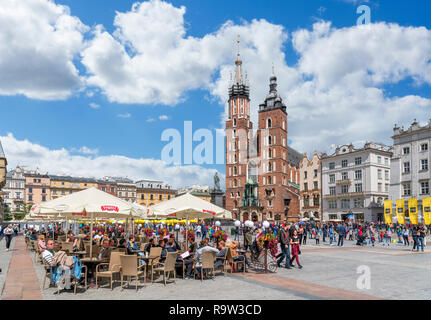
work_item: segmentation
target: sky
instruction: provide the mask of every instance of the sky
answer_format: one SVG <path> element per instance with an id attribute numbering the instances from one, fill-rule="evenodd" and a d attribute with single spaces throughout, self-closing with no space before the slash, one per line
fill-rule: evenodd
<path id="1" fill-rule="evenodd" d="M 250 83 L 251 113 L 252 120 L 256 125 L 258 105 L 266 98 L 273 65 L 278 81 L 278 90 L 288 109 L 288 138 L 290 146 L 302 153 L 324 152 L 332 153 L 331 145 L 353 144 L 360 148 L 367 140 L 391 145 L 394 124 L 408 128 L 415 118 L 424 126 L 431 117 L 431 25 L 428 15 L 431 8 L 429 1 L 358 0 L 338 0 L 204 1 L 200 0 L 178 1 L 50 0 L 0 0 L 0 139 L 8 160 L 8 171 L 19 165 L 44 173 L 94 177 L 122 176 L 134 179 L 158 179 L 177 187 L 196 184 L 212 186 L 214 173 L 218 172 L 224 185 L 225 165 L 216 161 L 216 132 L 222 132 L 226 118 L 227 89 L 237 52 L 237 40 L 240 35 L 240 54 Z M 192 121 L 192 133 L 205 128 L 214 146 L 213 161 L 188 163 L 184 157 L 185 121 Z M 171 140 L 163 141 L 162 136 L 173 129 L 179 133 L 180 163 L 168 163 L 161 155 Z M 357 8 L 362 5 L 370 7 L 371 24 L 357 26 Z M 194 150 L 202 142 L 197 139 L 190 144 Z"/>

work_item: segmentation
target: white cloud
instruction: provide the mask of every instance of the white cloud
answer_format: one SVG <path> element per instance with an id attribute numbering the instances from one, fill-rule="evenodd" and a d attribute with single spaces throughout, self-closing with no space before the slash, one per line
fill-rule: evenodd
<path id="1" fill-rule="evenodd" d="M 52 1 L 46 0 L 30 0 L 22 1 L 0 0 L 0 95 L 24 95 L 30 98 L 46 100 L 67 99 L 81 84 L 82 80 L 77 69 L 74 64 L 74 60 L 83 48 L 83 34 L 89 29 L 76 17 L 71 16 L 68 7 L 56 4 Z"/>
<path id="2" fill-rule="evenodd" d="M 5 152 L 8 160 L 8 171 L 18 165 L 28 166 L 29 169 L 34 169 L 39 166 L 39 172 L 54 174 L 94 177 L 99 178 L 106 176 L 126 176 L 134 180 L 147 179 L 157 179 L 171 184 L 175 187 L 185 186 L 195 184 L 212 185 L 215 169 L 207 169 L 196 165 L 188 166 L 168 166 L 161 160 L 138 158 L 140 159 L 131 158 L 120 155 L 96 156 L 72 155 L 64 148 L 55 150 L 33 143 L 28 140 L 18 140 L 10 132 L 5 136 L 0 137 Z M 219 173 L 220 178 L 224 180 L 224 176 Z"/>
<path id="3" fill-rule="evenodd" d="M 129 113 L 125 113 L 123 114 L 117 114 L 117 117 L 127 119 L 125 118 L 130 118 L 131 116 L 131 114 Z"/>
<path id="4" fill-rule="evenodd" d="M 160 115 L 159 118 L 159 120 L 167 120 L 170 118 L 166 115 Z"/>
<path id="5" fill-rule="evenodd" d="M 153 122 L 156 120 L 153 118 L 149 118 L 145 121 L 148 122 Z"/>
<path id="6" fill-rule="evenodd" d="M 89 103 L 89 106 L 94 109 L 99 109 L 100 107 L 100 105 L 96 103 Z"/>

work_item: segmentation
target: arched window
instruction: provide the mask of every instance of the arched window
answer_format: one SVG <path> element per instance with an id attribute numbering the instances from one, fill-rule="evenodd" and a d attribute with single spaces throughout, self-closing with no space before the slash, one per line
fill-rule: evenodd
<path id="1" fill-rule="evenodd" d="M 241 114 L 244 114 L 244 100 L 241 100 Z"/>
<path id="2" fill-rule="evenodd" d="M 272 151 L 270 148 L 268 151 L 268 158 L 271 158 L 272 156 Z"/>
<path id="3" fill-rule="evenodd" d="M 238 180 L 234 179 L 233 184 L 234 187 L 237 187 L 237 181 Z"/>
<path id="4" fill-rule="evenodd" d="M 234 208 L 237 208 L 237 202 L 238 201 L 234 200 Z"/>
<path id="5" fill-rule="evenodd" d="M 272 145 L 272 136 L 269 136 L 268 139 L 268 145 Z"/>
<path id="6" fill-rule="evenodd" d="M 267 128 L 271 128 L 272 126 L 272 122 L 271 118 L 268 118 L 267 121 Z"/>
<path id="7" fill-rule="evenodd" d="M 272 184 L 272 181 L 271 178 L 272 180 L 271 176 L 268 176 L 268 184 Z"/>
<path id="8" fill-rule="evenodd" d="M 236 123 L 236 118 L 234 118 L 233 121 L 233 126 L 237 126 L 236 125 L 237 121 Z"/>
<path id="9" fill-rule="evenodd" d="M 234 168 L 234 175 L 237 175 L 238 174 L 236 165 Z"/>
<path id="10" fill-rule="evenodd" d="M 272 165 L 270 161 L 268 164 L 268 172 L 271 172 L 272 170 Z"/>

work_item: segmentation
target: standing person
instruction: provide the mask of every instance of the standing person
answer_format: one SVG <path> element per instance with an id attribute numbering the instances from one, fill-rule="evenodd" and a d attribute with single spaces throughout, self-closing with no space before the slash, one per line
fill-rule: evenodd
<path id="1" fill-rule="evenodd" d="M 6 238 L 6 251 L 9 251 L 10 245 L 12 239 L 12 235 L 14 232 L 10 224 L 8 224 L 8 225 L 4 230 L 4 234 Z"/>
<path id="2" fill-rule="evenodd" d="M 330 244 L 331 246 L 334 239 L 334 231 L 332 223 L 329 227 L 328 233 L 329 235 L 330 240 Z"/>
<path id="3" fill-rule="evenodd" d="M 316 245 L 319 245 L 320 243 L 320 231 L 318 227 L 316 225 L 315 234 Z"/>
<path id="4" fill-rule="evenodd" d="M 249 227 L 245 227 L 244 232 L 244 243 L 245 251 L 247 251 L 247 248 L 250 248 L 251 251 L 251 246 L 253 241 L 252 236 L 252 232 L 250 228 Z"/>
<path id="5" fill-rule="evenodd" d="M 290 226 L 286 223 L 283 228 L 279 230 L 279 237 L 278 237 L 280 244 L 281 253 L 280 257 L 277 261 L 277 264 L 279 268 L 284 258 L 286 259 L 285 266 L 285 268 L 290 269 L 291 269 L 290 264 L 290 258 L 289 249 L 290 241 L 289 230 Z"/>
<path id="6" fill-rule="evenodd" d="M 406 227 L 405 227 L 402 235 L 403 235 L 404 246 L 409 246 L 409 229 Z"/>
<path id="7" fill-rule="evenodd" d="M 345 237 L 345 228 L 341 223 L 338 228 L 338 231 L 339 237 L 337 246 L 343 246 L 344 239 Z"/>
<path id="8" fill-rule="evenodd" d="M 18 234 L 18 227 L 16 223 L 13 227 L 14 233 L 16 237 Z"/>
<path id="9" fill-rule="evenodd" d="M 201 225 L 198 224 L 196 228 L 196 237 L 197 237 L 201 239 L 202 239 L 202 231 L 201 233 L 202 228 Z"/>
<path id="10" fill-rule="evenodd" d="M 239 226 L 235 226 L 235 230 L 234 233 L 235 231 L 234 237 L 234 241 L 239 241 L 239 236 L 240 228 Z"/>
<path id="11" fill-rule="evenodd" d="M 413 241 L 414 243 L 413 242 L 413 247 L 412 251 L 415 251 L 416 247 L 418 252 L 419 251 L 418 236 L 418 232 L 419 232 L 417 227 L 413 226 L 411 229 Z"/>
<path id="12" fill-rule="evenodd" d="M 419 244 L 421 247 L 421 251 L 424 252 L 424 239 L 426 235 L 426 230 L 425 228 L 421 223 L 418 228 L 418 246 L 417 251 L 419 251 Z"/>
<path id="13" fill-rule="evenodd" d="M 326 223 L 323 227 L 323 233 L 322 238 L 323 236 L 323 242 L 326 242 L 327 230 L 327 226 Z"/>
<path id="14" fill-rule="evenodd" d="M 303 226 L 301 225 L 298 230 L 297 232 L 297 236 L 298 234 L 300 244 L 302 244 L 303 235 L 304 231 Z"/>
<path id="15" fill-rule="evenodd" d="M 293 233 L 292 237 L 290 239 L 290 243 L 292 250 L 292 256 L 290 260 L 290 263 L 293 267 L 292 263 L 294 260 L 295 258 L 299 269 L 302 269 L 302 266 L 299 261 L 300 247 L 300 242 L 298 234 L 299 233 L 295 230 Z"/>

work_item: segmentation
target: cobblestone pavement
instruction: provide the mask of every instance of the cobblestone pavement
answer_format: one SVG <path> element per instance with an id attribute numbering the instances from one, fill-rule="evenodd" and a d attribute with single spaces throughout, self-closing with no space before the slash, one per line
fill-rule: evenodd
<path id="1" fill-rule="evenodd" d="M 3 290 L 4 285 L 8 271 L 10 262 L 11 259 L 14 251 L 16 237 L 12 238 L 12 240 L 9 251 L 6 251 L 6 242 L 4 236 L 0 241 L 0 269 L 1 267 L 2 271 L 0 274 L 0 295 Z"/>
<path id="2" fill-rule="evenodd" d="M 135 291 L 134 281 L 129 288 L 125 288 L 122 292 L 119 282 L 115 283 L 112 292 L 106 282 L 102 282 L 102 287 L 98 289 L 92 288 L 85 290 L 80 286 L 76 295 L 71 291 L 64 290 L 57 294 L 57 289 L 52 287 L 42 290 L 43 268 L 39 263 L 34 264 L 34 270 L 39 282 L 40 291 L 43 299 L 51 300 L 62 299 L 76 299 L 105 300 L 128 299 L 141 300 L 164 299 L 174 300 L 181 299 L 211 299 L 222 300 L 237 299 L 241 300 L 266 299 L 282 300 L 325 299 L 431 299 L 431 280 L 429 276 L 431 269 L 431 252 L 426 249 L 424 253 L 411 252 L 411 247 L 407 248 L 396 244 L 390 246 L 362 247 L 355 246 L 355 242 L 345 241 L 345 247 L 330 246 L 326 244 L 315 245 L 315 240 L 309 240 L 307 245 L 302 246 L 300 258 L 303 269 L 294 268 L 289 270 L 280 267 L 275 274 L 262 274 L 251 271 L 245 274 L 241 273 L 228 274 L 224 276 L 219 272 L 214 280 L 189 280 L 177 279 L 176 283 L 168 283 L 165 287 L 159 279 L 154 284 L 146 283 L 139 283 L 139 291 Z M 358 279 L 361 275 L 357 271 L 360 266 L 370 269 L 370 289 L 359 289 L 357 285 Z M 26 251 L 27 256 L 32 257 L 33 253 Z"/>

